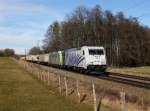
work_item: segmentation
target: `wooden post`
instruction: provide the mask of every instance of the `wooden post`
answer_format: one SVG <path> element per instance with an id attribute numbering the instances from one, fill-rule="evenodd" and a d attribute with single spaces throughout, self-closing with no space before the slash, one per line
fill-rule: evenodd
<path id="1" fill-rule="evenodd" d="M 41 70 L 41 82 L 43 79 L 43 72 Z"/>
<path id="2" fill-rule="evenodd" d="M 48 85 L 48 72 L 46 72 L 46 82 Z"/>
<path id="3" fill-rule="evenodd" d="M 51 73 L 51 84 L 53 85 L 54 80 L 53 82 L 53 79 L 54 75 L 55 74 Z"/>
<path id="4" fill-rule="evenodd" d="M 97 103 L 95 90 L 95 86 L 93 82 L 92 83 L 93 95 L 93 101 L 94 111 L 97 111 Z"/>
<path id="5" fill-rule="evenodd" d="M 48 70 L 48 85 L 50 85 L 50 72 Z"/>
<path id="6" fill-rule="evenodd" d="M 121 107 L 121 111 L 126 111 L 125 104 L 125 92 L 120 92 L 120 99 Z"/>
<path id="7" fill-rule="evenodd" d="M 42 71 L 40 69 L 40 80 L 42 80 Z"/>
<path id="8" fill-rule="evenodd" d="M 35 72 L 34 67 L 32 68 L 33 74 L 34 76 Z"/>
<path id="9" fill-rule="evenodd" d="M 36 71 L 35 66 L 33 70 L 34 71 L 34 75 L 36 78 Z"/>
<path id="10" fill-rule="evenodd" d="M 44 70 L 44 82 L 46 82 L 46 72 Z"/>
<path id="11" fill-rule="evenodd" d="M 46 82 L 46 72 L 44 70 L 44 82 Z"/>
<path id="12" fill-rule="evenodd" d="M 38 68 L 38 79 L 40 79 L 40 70 Z"/>
<path id="13" fill-rule="evenodd" d="M 40 79 L 40 70 L 38 68 L 38 79 Z"/>
<path id="14" fill-rule="evenodd" d="M 38 77 L 38 72 L 36 67 L 35 69 L 35 75 L 37 79 Z"/>
<path id="15" fill-rule="evenodd" d="M 144 98 L 142 96 L 142 108 L 144 111 Z"/>
<path id="16" fill-rule="evenodd" d="M 80 97 L 79 86 L 79 82 L 80 81 L 76 80 L 76 85 L 77 91 L 77 95 L 79 99 L 79 104 L 80 102 Z"/>
<path id="17" fill-rule="evenodd" d="M 30 66 L 30 71 L 31 75 L 33 75 L 33 71 L 31 67 Z"/>
<path id="18" fill-rule="evenodd" d="M 58 80 L 59 86 L 59 91 L 61 95 L 61 78 L 59 74 L 59 82 Z"/>
<path id="19" fill-rule="evenodd" d="M 42 74 L 43 76 L 43 80 L 45 83 L 45 79 L 44 75 L 45 77 L 44 70 Z"/>
<path id="20" fill-rule="evenodd" d="M 66 96 L 68 96 L 68 89 L 66 77 L 64 77 L 65 86 Z"/>
<path id="21" fill-rule="evenodd" d="M 35 77 L 36 72 L 35 68 L 33 68 L 33 74 Z"/>
<path id="22" fill-rule="evenodd" d="M 46 77 L 46 71 L 44 71 L 44 81 L 45 83 L 47 78 Z"/>

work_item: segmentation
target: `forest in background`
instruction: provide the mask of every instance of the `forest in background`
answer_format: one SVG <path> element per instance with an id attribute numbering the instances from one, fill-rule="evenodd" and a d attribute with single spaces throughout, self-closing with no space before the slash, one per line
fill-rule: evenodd
<path id="1" fill-rule="evenodd" d="M 100 6 L 96 5 L 95 7 L 90 9 L 83 6 L 77 7 L 74 11 L 69 14 L 68 13 L 63 21 L 55 21 L 51 24 L 49 26 L 46 32 L 42 48 L 43 48 L 45 53 L 57 50 L 60 50 L 68 48 L 80 47 L 85 45 L 88 46 L 104 46 L 106 51 L 108 65 L 113 66 L 120 66 L 118 67 L 127 66 L 137 66 L 150 65 L 150 29 L 147 27 L 140 24 L 137 18 L 133 17 L 127 17 L 121 12 L 116 13 L 118 14 L 113 14 L 111 11 L 107 10 L 102 10 Z"/>
<path id="2" fill-rule="evenodd" d="M 15 53 L 14 49 L 13 49 L 5 48 L 7 49 L 2 49 L 4 50 L 0 49 L 0 57 L 5 57 L 14 56 L 15 54 Z"/>

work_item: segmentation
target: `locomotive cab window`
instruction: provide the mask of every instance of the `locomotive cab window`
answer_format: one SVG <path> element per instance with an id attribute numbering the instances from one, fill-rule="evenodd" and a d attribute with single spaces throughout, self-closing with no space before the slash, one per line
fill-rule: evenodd
<path id="1" fill-rule="evenodd" d="M 104 55 L 104 51 L 100 49 L 89 49 L 89 55 Z"/>
<path id="2" fill-rule="evenodd" d="M 85 53 L 83 49 L 83 51 L 83 56 Z"/>

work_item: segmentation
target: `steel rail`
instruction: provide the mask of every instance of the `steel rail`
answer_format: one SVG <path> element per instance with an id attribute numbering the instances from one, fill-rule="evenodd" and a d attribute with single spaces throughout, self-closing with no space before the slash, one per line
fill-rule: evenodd
<path id="1" fill-rule="evenodd" d="M 139 76 L 135 76 L 129 75 L 118 74 L 107 72 L 105 72 L 109 75 L 108 76 L 93 76 L 98 74 L 98 72 L 96 73 L 89 72 L 86 74 L 71 70 L 65 70 L 66 71 L 76 72 L 76 73 L 88 76 L 95 77 L 99 79 L 103 79 L 119 83 L 121 83 L 137 87 L 148 89 L 150 89 L 150 83 L 147 83 L 143 81 L 143 82 L 135 80 L 130 80 L 134 78 L 135 79 L 139 79 Z M 42 68 L 46 70 L 49 70 L 47 69 L 51 66 L 43 65 L 40 64 L 41 67 L 39 68 Z M 149 81 L 149 78 L 147 79 L 145 77 L 141 77 L 141 80 L 147 80 Z M 120 78 L 121 76 L 125 78 Z M 111 76 L 110 75 L 113 75 L 113 77 Z M 61 70 L 63 71 L 63 70 L 65 69 Z M 115 74 L 115 78 L 114 76 Z"/>
<path id="2" fill-rule="evenodd" d="M 149 89 L 150 89 L 150 84 L 148 83 L 138 81 L 134 80 L 131 80 L 123 78 L 113 77 L 109 76 L 107 77 L 99 76 L 98 78 L 107 80 L 116 82 L 130 85 L 142 88 Z"/>
<path id="3" fill-rule="evenodd" d="M 150 82 L 150 78 L 149 77 L 145 77 L 134 75 L 125 74 L 115 73 L 109 72 L 108 71 L 109 75 L 116 76 L 129 78 L 141 80 L 148 81 Z"/>

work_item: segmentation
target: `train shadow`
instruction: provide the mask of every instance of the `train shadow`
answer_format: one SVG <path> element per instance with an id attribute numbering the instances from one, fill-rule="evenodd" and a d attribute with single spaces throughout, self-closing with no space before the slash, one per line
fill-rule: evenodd
<path id="1" fill-rule="evenodd" d="M 95 71 L 89 71 L 91 72 L 87 73 L 87 75 L 94 76 L 105 76 L 105 77 L 109 76 L 109 72 L 105 72 Z"/>

